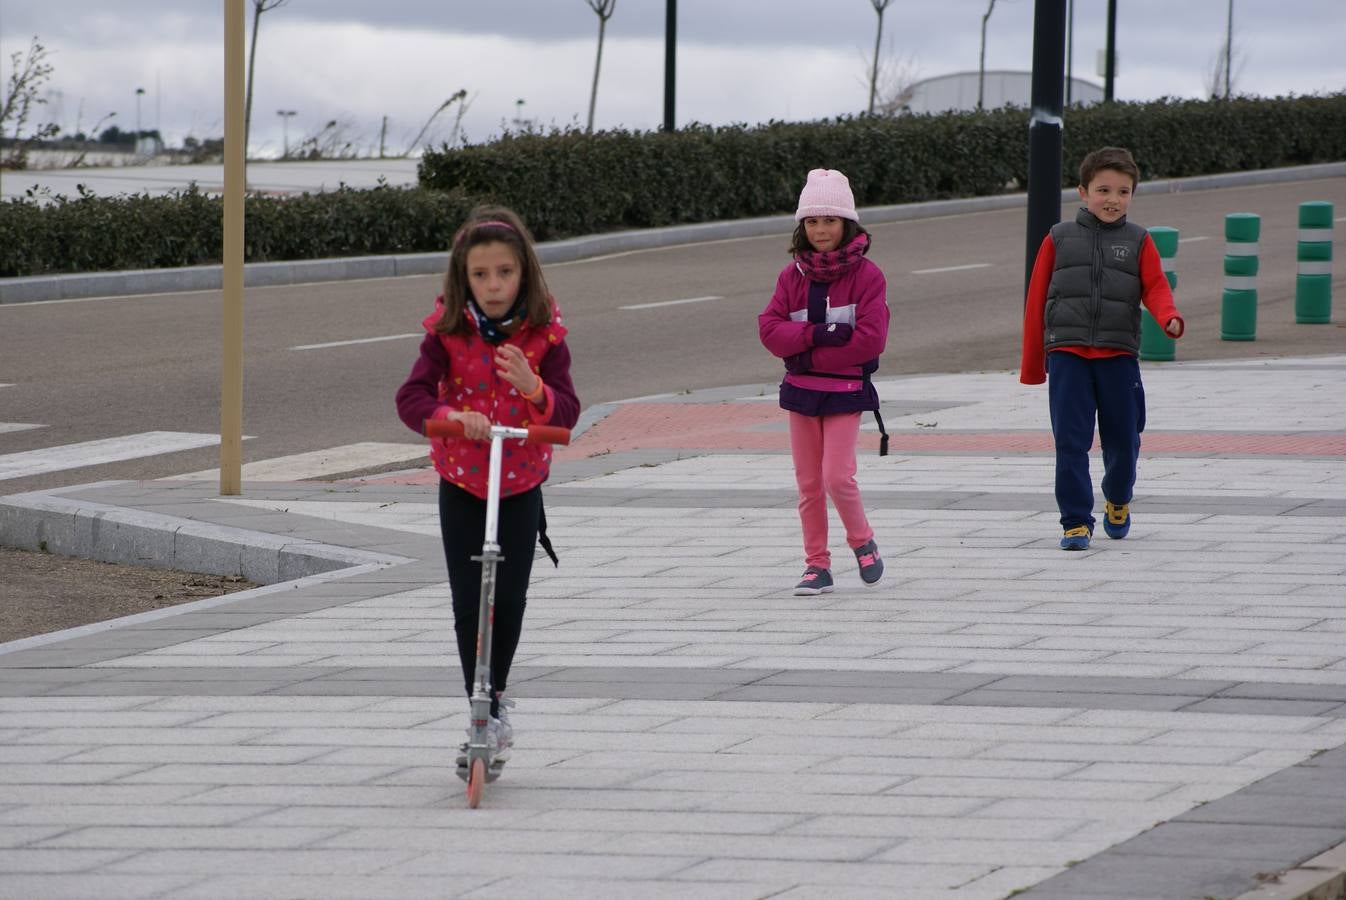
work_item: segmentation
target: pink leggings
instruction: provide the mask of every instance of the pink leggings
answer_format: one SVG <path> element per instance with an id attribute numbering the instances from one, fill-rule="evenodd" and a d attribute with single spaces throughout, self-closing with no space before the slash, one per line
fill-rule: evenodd
<path id="1" fill-rule="evenodd" d="M 799 495 L 798 509 L 802 526 L 806 566 L 817 566 L 830 569 L 831 557 L 828 545 L 828 516 L 826 499 L 829 495 L 845 528 L 847 543 L 852 549 L 862 546 L 874 536 L 867 520 L 855 475 L 856 469 L 856 452 L 861 416 L 859 412 L 815 417 L 789 412 L 791 446 Z"/>

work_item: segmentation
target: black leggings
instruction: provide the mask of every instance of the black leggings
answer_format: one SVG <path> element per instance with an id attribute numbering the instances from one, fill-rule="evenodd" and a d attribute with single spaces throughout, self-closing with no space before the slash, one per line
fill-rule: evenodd
<path id="1" fill-rule="evenodd" d="M 503 559 L 497 564 L 491 674 L 493 691 L 500 693 L 506 689 L 508 675 L 520 638 L 542 506 L 541 486 L 500 500 L 497 541 Z M 481 585 L 481 563 L 470 558 L 482 554 L 487 502 L 441 479 L 439 497 L 441 530 L 451 590 L 456 636 L 467 696 L 471 697 L 476 661 L 476 645 Z M 497 700 L 492 700 L 492 715 L 498 715 Z"/>

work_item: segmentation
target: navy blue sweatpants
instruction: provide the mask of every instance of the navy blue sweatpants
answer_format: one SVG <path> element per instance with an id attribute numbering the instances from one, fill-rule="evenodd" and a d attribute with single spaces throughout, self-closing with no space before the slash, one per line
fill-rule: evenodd
<path id="1" fill-rule="evenodd" d="M 1096 418 L 1104 465 L 1102 491 L 1104 498 L 1118 505 L 1131 502 L 1142 433 L 1145 423 L 1145 400 L 1138 359 L 1129 355 L 1088 360 L 1070 352 L 1054 351 L 1048 354 L 1048 381 L 1050 412 L 1056 453 L 1055 492 L 1063 530 L 1080 525 L 1094 526 L 1094 499 L 1089 467 L 1089 451 L 1093 441 Z"/>

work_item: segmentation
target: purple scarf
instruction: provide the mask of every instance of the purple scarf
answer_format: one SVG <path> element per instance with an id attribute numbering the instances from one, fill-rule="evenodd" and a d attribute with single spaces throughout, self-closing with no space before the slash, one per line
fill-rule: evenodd
<path id="1" fill-rule="evenodd" d="M 810 281 L 831 283 L 850 271 L 860 262 L 869 246 L 870 240 L 868 235 L 861 232 L 850 243 L 835 250 L 826 252 L 806 251 L 797 253 L 795 257 L 797 263 L 804 274 Z"/>

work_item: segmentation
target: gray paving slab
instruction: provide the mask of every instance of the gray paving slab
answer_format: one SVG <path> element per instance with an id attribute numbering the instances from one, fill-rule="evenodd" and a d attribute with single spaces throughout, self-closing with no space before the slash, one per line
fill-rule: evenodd
<path id="1" fill-rule="evenodd" d="M 463 893 L 485 896 L 815 896 L 952 897 L 1146 897 L 1237 896 L 1265 872 L 1303 861 L 1346 837 L 1340 773 L 1346 765 L 1346 658 L 1336 637 L 1345 629 L 1346 478 L 1339 457 L 1197 453 L 1145 457 L 1134 538 L 1067 555 L 1056 550 L 1049 456 L 950 453 L 861 460 L 860 478 L 892 570 L 878 590 L 862 593 L 845 568 L 833 595 L 793 598 L 798 535 L 788 455 L 693 449 L 633 452 L 557 465 L 547 507 L 565 532 L 562 568 L 536 567 L 528 623 L 511 678 L 519 732 L 516 756 L 479 811 L 467 813 L 450 757 L 463 727 L 449 606 L 430 490 L 412 485 L 260 484 L 239 504 L 196 482 L 105 483 L 44 494 L 38 510 L 121 510 L 111 530 L 167 528 L 210 553 L 222 534 L 279 562 L 292 548 L 336 548 L 337 568 L 215 601 L 0 646 L 0 867 L 40 893 L 76 890 L 91 874 L 109 878 L 110 895 L 239 896 L 269 877 L 295 895 L 416 896 L 459 865 L 438 850 L 488 833 L 496 846 L 540 853 L 529 877 L 463 879 Z M 1177 414 L 1156 403 L 1152 429 L 1218 434 L 1232 417 L 1265 434 L 1341 435 L 1346 397 L 1305 388 L 1300 373 L 1346 374 L 1346 357 L 1146 368 L 1156 396 L 1200 397 Z M 1043 405 L 1005 372 L 892 379 L 878 383 L 891 430 L 939 409 L 942 428 L 1042 431 Z M 23 531 L 23 507 L 7 497 L 0 516 Z M 92 515 L 66 537 L 94 542 Z M 195 837 L 223 827 L 219 842 L 203 847 Z M 598 875 L 566 876 L 578 859 Z M 756 396 L 724 388 L 721 401 Z"/>

